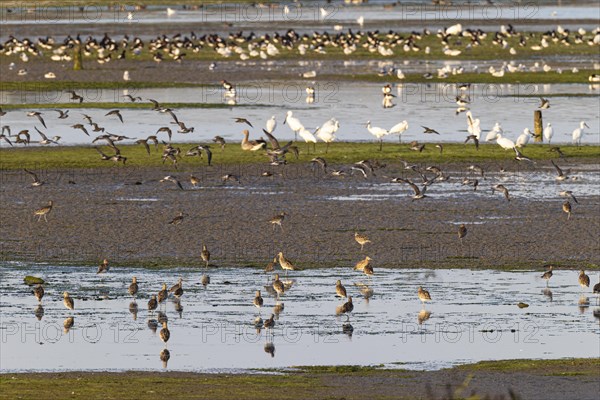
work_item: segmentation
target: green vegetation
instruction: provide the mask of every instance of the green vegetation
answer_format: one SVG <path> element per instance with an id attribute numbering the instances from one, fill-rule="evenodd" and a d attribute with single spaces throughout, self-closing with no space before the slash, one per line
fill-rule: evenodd
<path id="1" fill-rule="evenodd" d="M 40 278 L 32 276 L 26 276 L 24 279 L 24 283 L 28 285 L 32 285 L 43 284 L 46 282 L 41 278 Z"/>
<path id="2" fill-rule="evenodd" d="M 317 144 L 317 154 L 307 154 L 305 143 L 296 143 L 301 151 L 298 161 L 291 154 L 287 157 L 290 163 L 306 163 L 316 156 L 322 156 L 331 164 L 349 164 L 363 159 L 378 160 L 382 162 L 397 162 L 401 159 L 411 162 L 433 164 L 442 164 L 452 162 L 482 162 L 486 161 L 513 162 L 514 152 L 504 150 L 494 144 L 481 144 L 478 151 L 473 144 L 443 143 L 443 154 L 431 143 L 427 143 L 424 151 L 420 153 L 410 150 L 408 144 L 384 143 L 382 152 L 378 150 L 379 145 L 375 143 L 335 142 L 329 146 L 329 152 L 325 155 L 325 143 Z M 40 169 L 100 168 L 159 167 L 172 170 L 168 162 L 163 164 L 161 158 L 161 146 L 156 150 L 151 145 L 151 155 L 147 154 L 142 145 L 121 145 L 117 143 L 123 156 L 128 158 L 125 166 L 109 161 L 103 161 L 92 146 L 46 146 L 10 148 L 4 147 L 0 150 L 0 170 L 13 170 L 25 168 Z M 268 159 L 263 152 L 250 152 L 242 151 L 238 143 L 228 143 L 223 153 L 218 146 L 213 144 L 213 166 L 225 165 L 264 164 L 266 170 L 270 169 L 267 164 Z M 588 145 L 579 148 L 569 145 L 562 145 L 561 148 L 566 157 L 580 159 L 598 159 L 600 155 L 600 146 Z M 531 144 L 522 150 L 524 154 L 534 160 L 547 160 L 557 157 L 556 153 L 549 151 L 551 145 Z M 206 158 L 190 157 L 183 156 L 179 164 L 179 168 L 206 166 Z M 175 142 L 174 147 L 180 147 L 183 153 L 196 144 Z M 107 154 L 112 154 L 111 149 L 98 142 L 98 146 Z M 193 134 L 188 134 L 191 140 Z"/>
<path id="3" fill-rule="evenodd" d="M 45 400 L 62 400 L 66 398 L 99 399 L 164 399 L 168 398 L 185 399 L 303 399 L 311 397 L 315 393 L 325 393 L 325 387 L 321 378 L 299 375 L 295 376 L 236 374 L 238 375 L 218 374 L 147 373 L 135 372 L 126 373 L 76 373 L 54 374 L 12 374 L 0 375 L 0 399 L 39 399 L 42 392 Z"/>
<path id="4" fill-rule="evenodd" d="M 555 376 L 600 375 L 600 358 L 590 358 L 588 359 L 567 359 L 545 360 L 529 360 L 531 359 L 515 360 L 485 361 L 474 364 L 465 365 L 456 367 L 456 369 L 475 372 L 480 371 L 513 372 L 523 372 Z"/>
<path id="5" fill-rule="evenodd" d="M 383 365 L 379 366 L 371 366 L 349 365 L 344 365 L 340 366 L 305 366 L 291 367 L 302 373 L 321 374 L 350 374 L 369 375 L 369 374 L 384 370 Z M 394 370 L 396 372 L 400 370 Z"/>
<path id="6" fill-rule="evenodd" d="M 344 366 L 302 367 L 302 372 L 279 371 L 275 374 L 206 374 L 166 372 L 87 373 L 87 372 L 0 374 L 0 399 L 39 399 L 42 392 L 45 400 L 72 398 L 99 399 L 115 398 L 122 399 L 209 399 L 213 400 L 238 398 L 249 399 L 282 399 L 335 398 L 358 399 L 369 398 L 388 399 L 405 399 L 418 397 L 417 393 L 423 393 L 427 381 L 437 381 L 442 385 L 455 383 L 455 393 L 469 393 L 470 399 L 480 399 L 471 387 L 479 372 L 503 374 L 498 377 L 500 383 L 502 375 L 517 372 L 521 373 L 521 386 L 539 385 L 539 375 L 550 375 L 559 370 L 563 376 L 570 376 L 574 379 L 593 379 L 600 375 L 600 361 L 596 359 L 569 359 L 564 360 L 525 360 L 491 361 L 457 367 L 450 370 L 432 371 L 387 370 L 368 367 Z M 501 382 L 495 390 L 506 393 Z M 513 388 L 518 394 L 519 386 Z"/>
<path id="7" fill-rule="evenodd" d="M 592 70 L 581 70 L 575 73 L 568 71 L 559 74 L 555 71 L 546 73 L 544 72 L 525 72 L 505 73 L 503 77 L 495 77 L 487 72 L 472 73 L 472 72 L 455 75 L 450 75 L 445 78 L 438 78 L 434 75 L 432 79 L 427 79 L 421 74 L 410 73 L 405 75 L 405 79 L 401 81 L 394 76 L 384 76 L 361 74 L 333 74 L 319 75 L 314 79 L 338 81 L 345 80 L 387 83 L 385 82 L 408 83 L 455 83 L 498 84 L 550 84 L 589 83 L 588 80 L 589 75 L 596 72 Z M 555 96 L 562 96 L 562 94 L 558 94 Z"/>

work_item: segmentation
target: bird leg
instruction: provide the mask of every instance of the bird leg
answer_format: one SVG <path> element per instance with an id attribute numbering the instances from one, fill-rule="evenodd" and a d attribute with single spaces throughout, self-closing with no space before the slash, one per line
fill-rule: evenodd
<path id="1" fill-rule="evenodd" d="M 382 151 L 382 139 L 379 139 L 380 144 L 379 149 L 379 151 Z"/>
<path id="2" fill-rule="evenodd" d="M 329 145 L 329 142 L 326 142 L 326 149 L 325 153 L 327 154 Z"/>

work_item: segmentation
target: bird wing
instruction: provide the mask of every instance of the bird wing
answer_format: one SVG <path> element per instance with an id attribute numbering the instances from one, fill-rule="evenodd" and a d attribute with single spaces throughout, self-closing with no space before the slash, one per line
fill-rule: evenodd
<path id="1" fill-rule="evenodd" d="M 33 178 L 34 182 L 39 182 L 39 180 L 36 174 L 35 173 L 28 170 L 24 168 L 23 170 L 27 173 L 31 175 Z"/>
<path id="2" fill-rule="evenodd" d="M 167 111 L 171 116 L 176 124 L 180 124 L 178 119 L 177 117 L 172 110 L 168 109 L 170 110 L 167 110 Z M 184 126 L 183 129 L 185 129 Z"/>
<path id="3" fill-rule="evenodd" d="M 139 140 L 140 144 L 143 144 L 146 150 L 148 155 L 150 155 L 150 148 L 147 142 L 147 140 Z"/>
<path id="4" fill-rule="evenodd" d="M 154 108 L 155 109 L 161 108 L 160 107 L 160 106 L 159 102 L 153 99 L 146 99 L 149 101 L 153 104 Z"/>
<path id="5" fill-rule="evenodd" d="M 264 129 L 263 130 L 263 131 L 268 138 L 270 142 L 273 149 L 273 150 L 277 150 L 281 148 L 279 143 L 277 139 L 270 133 Z"/>
<path id="6" fill-rule="evenodd" d="M 253 126 L 250 121 L 245 118 L 237 117 L 235 119 L 237 123 L 245 123 L 251 127 L 253 128 Z"/>
<path id="7" fill-rule="evenodd" d="M 47 127 L 44 120 L 39 113 L 37 114 L 36 115 L 36 116 L 38 119 L 46 129 Z"/>
<path id="8" fill-rule="evenodd" d="M 405 183 L 409 184 L 414 192 L 415 192 L 416 197 L 417 196 L 421 194 L 421 192 L 417 185 L 415 184 L 411 181 L 407 179 L 406 181 L 405 179 Z"/>
<path id="9" fill-rule="evenodd" d="M 41 137 L 43 141 L 44 140 L 48 140 L 48 138 L 36 127 L 34 127 L 35 129 Z"/>
<path id="10" fill-rule="evenodd" d="M 552 159 L 551 162 L 553 166 L 554 166 L 557 171 L 559 175 L 559 176 L 563 176 L 563 172 L 561 168 L 556 165 Z"/>
<path id="11" fill-rule="evenodd" d="M 103 157 L 107 157 L 98 147 L 94 147 L 95 150 Z"/>

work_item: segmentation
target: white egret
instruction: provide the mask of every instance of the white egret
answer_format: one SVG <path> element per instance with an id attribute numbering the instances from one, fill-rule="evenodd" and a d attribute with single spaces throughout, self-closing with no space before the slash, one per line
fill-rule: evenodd
<path id="1" fill-rule="evenodd" d="M 294 133 L 295 137 L 295 141 L 297 138 L 297 133 L 305 127 L 303 125 L 298 118 L 294 117 L 293 116 L 293 112 L 291 111 L 287 111 L 286 118 L 285 118 L 283 123 L 285 126 L 286 122 L 290 128 Z"/>
<path id="2" fill-rule="evenodd" d="M 581 121 L 579 127 L 572 132 L 572 137 L 573 143 L 577 144 L 578 148 L 581 144 L 581 140 L 585 132 L 584 129 L 585 127 L 589 128 L 585 121 Z"/>
<path id="3" fill-rule="evenodd" d="M 266 123 L 266 129 L 265 129 L 269 134 L 273 133 L 277 126 L 276 116 L 272 116 Z"/>
<path id="4" fill-rule="evenodd" d="M 367 128 L 370 133 L 378 139 L 380 143 L 379 149 L 381 152 L 382 148 L 382 138 L 390 133 L 389 132 L 389 131 L 385 129 L 378 127 L 372 127 L 370 121 L 368 121 L 366 125 Z"/>
<path id="5" fill-rule="evenodd" d="M 405 120 L 395 125 L 390 129 L 389 133 L 392 134 L 398 134 L 399 136 L 399 142 L 401 142 L 401 135 L 408 129 L 409 125 L 407 120 Z"/>
<path id="6" fill-rule="evenodd" d="M 310 149 L 309 143 L 313 142 L 313 148 L 316 152 L 316 147 L 317 140 L 313 134 L 304 127 L 302 127 L 299 131 L 298 133 L 301 138 L 307 143 L 307 154 L 309 154 L 309 147 Z"/>
<path id="7" fill-rule="evenodd" d="M 334 117 L 326 122 L 320 127 L 316 131 L 316 136 L 324 142 L 326 143 L 326 149 L 325 153 L 329 152 L 328 151 L 329 144 L 335 140 L 336 138 L 335 134 L 339 128 L 339 122 Z"/>
<path id="8" fill-rule="evenodd" d="M 528 144 L 528 143 L 530 139 L 533 134 L 530 130 L 529 128 L 525 128 L 523 132 L 517 139 L 515 145 L 515 147 L 521 148 Z"/>
<path id="9" fill-rule="evenodd" d="M 515 148 L 515 143 L 511 140 L 502 136 L 502 134 L 497 134 L 496 139 L 497 144 L 501 146 L 502 148 L 506 150 Z"/>
<path id="10" fill-rule="evenodd" d="M 467 130 L 470 135 L 474 135 L 478 140 L 480 139 L 481 131 L 480 120 L 479 118 L 475 119 L 474 119 L 472 114 L 470 110 L 466 114 L 467 118 L 468 126 Z"/>
<path id="11" fill-rule="evenodd" d="M 399 134 L 399 135 L 408 129 L 408 123 L 406 120 L 395 125 L 389 130 L 383 129 L 385 128 L 375 127 L 371 126 L 371 122 L 369 120 L 366 125 L 369 132 L 373 135 L 379 140 L 380 144 L 380 152 L 382 149 L 382 141 L 384 136 L 391 134 Z"/>
<path id="12" fill-rule="evenodd" d="M 543 132 L 543 135 L 546 140 L 550 143 L 553 136 L 553 129 L 551 123 L 548 123 L 546 127 Z"/>
<path id="13" fill-rule="evenodd" d="M 503 132 L 503 130 L 499 122 L 496 122 L 494 126 L 490 132 L 489 131 L 485 139 L 487 143 L 487 141 L 491 141 L 496 140 L 498 134 L 502 134 Z"/>

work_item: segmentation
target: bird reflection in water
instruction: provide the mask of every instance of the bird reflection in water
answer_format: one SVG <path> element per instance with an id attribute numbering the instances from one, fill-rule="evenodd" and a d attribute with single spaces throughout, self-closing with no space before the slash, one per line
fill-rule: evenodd
<path id="1" fill-rule="evenodd" d="M 34 314 L 38 320 L 40 322 L 44 315 L 44 309 L 42 305 L 40 304 L 35 308 L 34 313 Z"/>
<path id="2" fill-rule="evenodd" d="M 590 303 L 589 298 L 584 295 L 581 295 L 578 302 L 579 310 L 581 314 L 584 314 L 586 310 L 590 307 Z"/>
<path id="3" fill-rule="evenodd" d="M 64 333 L 67 334 L 74 324 L 74 317 L 69 317 L 64 320 L 63 325 L 64 329 Z"/>
<path id="4" fill-rule="evenodd" d="M 257 335 L 260 335 L 264 322 L 262 318 L 259 316 L 257 316 L 254 321 L 253 323 L 256 330 Z"/>
<path id="5" fill-rule="evenodd" d="M 170 354 L 169 350 L 166 348 L 165 348 L 161 351 L 160 355 L 160 359 L 162 362 L 163 368 L 167 369 L 167 365 L 171 355 Z"/>
<path id="6" fill-rule="evenodd" d="M 166 314 L 166 313 L 159 311 L 158 314 L 157 319 L 158 317 L 158 321 L 161 325 L 164 322 L 168 322 L 168 318 Z"/>
<path id="7" fill-rule="evenodd" d="M 182 317 L 183 309 L 184 309 L 183 305 L 182 305 L 180 300 L 175 300 L 177 301 L 174 301 L 175 310 L 178 314 L 181 319 Z"/>
<path id="8" fill-rule="evenodd" d="M 156 333 L 159 325 L 158 321 L 155 319 L 150 319 L 147 321 L 147 325 L 150 330 L 154 333 Z"/>
<path id="9" fill-rule="evenodd" d="M 417 318 L 419 326 L 420 325 L 421 325 L 430 319 L 431 315 L 431 312 L 424 309 L 422 309 L 418 314 L 418 318 Z"/>
<path id="10" fill-rule="evenodd" d="M 203 274 L 201 278 L 201 284 L 206 288 L 209 283 L 210 285 L 210 276 L 206 274 Z"/>
<path id="11" fill-rule="evenodd" d="M 553 300 L 553 291 L 548 288 L 546 288 L 542 290 L 542 294 L 547 297 L 550 302 L 554 301 Z"/>
<path id="12" fill-rule="evenodd" d="M 348 322 L 342 325 L 342 333 L 343 333 L 348 336 L 349 339 L 352 339 L 352 337 L 354 329 L 352 325 Z"/>
<path id="13" fill-rule="evenodd" d="M 273 312 L 277 318 L 278 320 L 279 315 L 284 309 L 284 303 L 282 302 L 277 302 L 273 309 Z"/>
<path id="14" fill-rule="evenodd" d="M 273 342 L 272 341 L 270 342 L 265 343 L 264 347 L 264 351 L 269 354 L 270 354 L 273 359 L 275 355 L 275 346 Z"/>
<path id="15" fill-rule="evenodd" d="M 134 301 L 132 301 L 129 305 L 129 311 L 132 315 L 133 320 L 135 321 L 137 320 L 138 306 L 136 302 Z"/>

